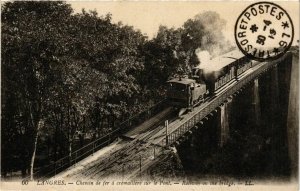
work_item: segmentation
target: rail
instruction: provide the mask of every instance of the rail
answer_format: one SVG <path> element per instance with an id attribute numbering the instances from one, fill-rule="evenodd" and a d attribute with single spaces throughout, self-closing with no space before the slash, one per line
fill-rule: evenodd
<path id="1" fill-rule="evenodd" d="M 130 128 L 139 124 L 143 122 L 153 116 L 158 112 L 161 111 L 166 104 L 166 100 L 165 99 L 160 102 L 136 115 L 125 121 L 121 123 L 116 125 L 118 127 L 112 131 L 108 134 L 96 140 L 73 152 L 69 155 L 62 158 L 56 161 L 45 168 L 41 170 L 34 173 L 34 178 L 43 179 L 53 176 L 65 169 L 77 163 L 77 162 L 94 153 L 105 146 L 109 145 L 111 143 L 121 134 L 125 133 Z M 202 109 L 198 112 L 191 116 L 182 124 L 178 128 L 172 132 L 165 138 L 160 142 L 160 145 L 169 146 L 175 142 L 183 135 L 189 131 L 196 125 L 202 121 L 206 116 L 214 110 L 220 105 L 225 102 L 227 98 L 234 94 L 248 83 L 255 79 L 260 75 L 283 60 L 286 56 L 273 62 L 267 62 L 262 64 L 261 66 L 251 73 L 244 77 L 233 86 L 228 88 L 227 91 L 223 92 L 217 97 L 210 102 Z M 157 149 L 156 153 L 157 155 L 159 151 Z M 166 143 L 166 139 L 168 139 L 168 143 Z M 24 178 L 29 179 L 30 177 Z M 141 166 L 140 169 L 141 172 Z"/>
<path id="2" fill-rule="evenodd" d="M 220 105 L 225 102 L 227 98 L 234 94 L 240 89 L 248 83 L 255 79 L 260 75 L 286 58 L 286 56 L 282 57 L 282 58 L 272 62 L 268 62 L 262 63 L 262 65 L 254 71 L 246 76 L 235 84 L 235 85 L 231 87 L 226 91 L 222 92 L 219 96 L 215 98 L 205 107 L 198 112 L 191 116 L 182 124 L 175 130 L 173 131 L 164 138 L 160 143 L 160 145 L 170 146 L 171 145 L 176 142 L 179 138 L 189 131 L 196 125 L 202 121 L 205 117 L 213 111 Z"/>
<path id="3" fill-rule="evenodd" d="M 118 136 L 124 133 L 129 130 L 133 127 L 138 125 L 148 119 L 154 116 L 166 106 L 166 99 L 163 100 L 144 110 L 138 114 L 133 116 L 125 121 L 120 123 L 116 125 L 117 128 L 105 135 L 97 139 L 66 156 L 48 165 L 43 167 L 37 171 L 33 173 L 33 179 L 45 179 L 56 175 L 67 168 L 75 164 L 81 160 L 93 154 L 100 149 L 108 145 L 114 141 Z M 22 180 L 30 180 L 31 176 L 27 176 Z"/>

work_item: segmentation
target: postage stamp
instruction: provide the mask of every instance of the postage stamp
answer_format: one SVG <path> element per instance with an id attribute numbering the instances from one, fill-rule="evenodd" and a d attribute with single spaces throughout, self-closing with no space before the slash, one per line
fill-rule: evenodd
<path id="1" fill-rule="evenodd" d="M 236 22 L 235 29 L 235 37 L 237 45 L 244 54 L 253 59 L 261 61 L 266 60 L 273 60 L 282 56 L 290 47 L 293 41 L 294 35 L 294 28 L 292 20 L 288 13 L 284 9 L 278 5 L 274 3 L 270 2 L 259 2 L 250 5 L 242 12 Z"/>

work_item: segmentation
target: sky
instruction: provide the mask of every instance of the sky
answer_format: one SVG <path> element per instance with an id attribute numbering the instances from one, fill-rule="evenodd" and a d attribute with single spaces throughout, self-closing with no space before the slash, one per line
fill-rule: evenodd
<path id="1" fill-rule="evenodd" d="M 159 26 L 164 25 L 168 27 L 173 27 L 177 28 L 182 26 L 185 21 L 193 17 L 197 14 L 207 11 L 215 11 L 227 22 L 226 26 L 223 32 L 226 38 L 233 43 L 235 42 L 234 37 L 234 26 L 237 18 L 245 8 L 254 2 L 250 1 L 171 1 L 145 1 L 141 2 L 133 1 L 69 1 L 75 12 L 81 12 L 82 8 L 86 10 L 96 10 L 99 15 L 105 15 L 108 13 L 112 13 L 112 21 L 116 23 L 120 21 L 124 24 L 130 25 L 139 30 L 150 38 L 154 37 L 157 33 Z M 295 34 L 293 43 L 294 45 L 299 38 L 299 1 L 277 1 L 276 3 L 286 10 L 294 22 Z"/>

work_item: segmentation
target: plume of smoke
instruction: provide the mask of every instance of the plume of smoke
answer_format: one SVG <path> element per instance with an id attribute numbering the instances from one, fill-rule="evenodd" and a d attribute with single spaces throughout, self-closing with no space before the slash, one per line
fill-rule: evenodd
<path id="1" fill-rule="evenodd" d="M 213 65 L 215 64 L 211 62 L 211 57 L 210 53 L 206 50 L 202 50 L 199 48 L 195 50 L 195 54 L 196 54 L 198 59 L 200 63 L 197 67 L 197 68 L 202 69 L 203 73 L 204 80 L 208 81 L 212 81 L 218 78 L 222 73 L 223 72 L 219 69 L 217 69 L 217 66 Z"/>
<path id="2" fill-rule="evenodd" d="M 211 58 L 211 57 L 210 53 L 206 50 L 204 50 L 204 51 L 199 48 L 198 47 L 195 51 L 195 55 L 196 54 L 198 59 L 200 63 L 200 64 L 204 64 L 209 62 Z"/>
<path id="3" fill-rule="evenodd" d="M 211 59 L 229 51 L 233 47 L 225 37 L 223 33 L 226 25 L 226 21 L 220 17 L 219 13 L 208 11 L 203 13 L 197 14 L 194 19 L 194 23 L 201 23 L 203 27 L 202 29 L 201 42 L 201 47 L 197 48 L 195 52 L 200 63 L 197 67 L 203 70 L 203 77 L 207 80 L 214 80 L 221 76 L 223 72 L 221 68 L 219 68 L 218 63 L 211 62 Z"/>
<path id="4" fill-rule="evenodd" d="M 199 48 L 198 47 L 195 51 L 195 53 L 197 56 L 198 60 L 200 63 L 197 67 L 206 71 L 213 71 L 213 68 L 210 63 L 211 57 L 210 53 L 206 50 L 203 51 Z"/>
<path id="5" fill-rule="evenodd" d="M 220 17 L 221 16 L 217 13 L 212 11 L 209 11 L 195 15 L 195 21 L 198 22 L 202 23 L 204 27 L 203 31 L 203 35 L 201 39 L 201 46 L 202 50 L 208 50 L 212 57 L 215 57 L 220 55 L 228 51 L 232 46 L 229 41 L 225 38 L 224 34 L 224 30 L 226 26 L 226 21 Z"/>

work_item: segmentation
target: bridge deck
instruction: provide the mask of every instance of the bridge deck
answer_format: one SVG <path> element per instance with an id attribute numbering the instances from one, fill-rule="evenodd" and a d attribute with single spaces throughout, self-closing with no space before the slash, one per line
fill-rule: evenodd
<path id="1" fill-rule="evenodd" d="M 228 99 L 232 95 L 234 94 L 244 86 L 275 65 L 285 58 L 286 57 L 270 62 L 266 62 L 260 63 L 246 71 L 246 72 L 239 76 L 238 81 L 235 81 L 222 88 L 220 91 L 216 92 L 216 95 L 212 98 L 208 100 L 203 104 L 199 106 L 185 116 L 184 119 L 178 119 L 169 125 L 169 130 L 168 137 L 166 138 L 165 130 L 160 130 L 157 134 L 152 136 L 150 140 L 153 144 L 157 144 L 161 146 L 167 146 L 173 144 L 177 140 L 183 135 L 189 131 L 196 125 L 200 122 L 209 114 Z M 168 139 L 168 144 L 165 140 Z"/>
<path id="2" fill-rule="evenodd" d="M 217 92 L 215 96 L 211 98 L 204 103 L 197 107 L 192 111 L 183 116 L 183 118 L 170 118 L 168 140 L 168 144 L 166 144 L 166 132 L 164 126 L 160 125 L 160 122 L 163 122 L 170 113 L 170 109 L 167 109 L 161 112 L 149 121 L 144 123 L 131 131 L 125 135 L 135 139 L 128 141 L 123 140 L 122 145 L 118 146 L 116 150 L 114 150 L 85 166 L 85 167 L 69 173 L 64 173 L 64 178 L 76 178 L 97 179 L 105 177 L 109 177 L 122 176 L 124 178 L 129 178 L 134 176 L 140 172 L 140 162 L 142 162 L 142 168 L 145 168 L 155 161 L 154 153 L 158 155 L 165 151 L 164 147 L 172 144 L 178 140 L 182 136 L 193 128 L 197 124 L 204 119 L 207 115 L 213 111 L 231 96 L 248 83 L 256 78 L 261 74 L 285 58 L 284 56 L 283 58 L 274 62 L 269 62 L 261 63 L 250 69 L 240 76 L 238 81 L 233 81 L 225 86 Z"/>
<path id="3" fill-rule="evenodd" d="M 173 109 L 172 111 L 172 107 L 168 107 L 159 113 L 148 120 L 142 123 L 142 124 L 131 130 L 125 134 L 124 135 L 125 137 L 136 138 L 137 136 L 141 136 L 142 134 L 147 133 L 152 130 L 153 130 L 163 121 L 171 117 L 169 116 L 172 115 Z"/>

